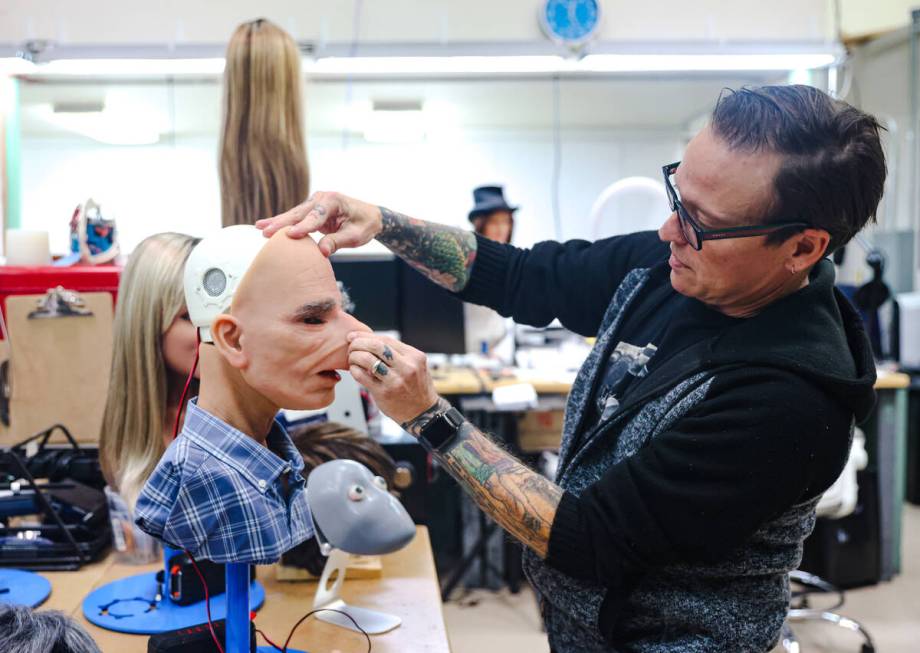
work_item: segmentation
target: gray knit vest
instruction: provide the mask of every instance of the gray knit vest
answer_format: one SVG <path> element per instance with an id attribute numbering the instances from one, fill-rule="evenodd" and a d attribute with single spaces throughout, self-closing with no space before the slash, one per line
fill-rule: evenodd
<path id="1" fill-rule="evenodd" d="M 548 567 L 529 550 L 525 552 L 524 571 L 539 594 L 550 645 L 554 653 L 628 652 L 633 653 L 764 653 L 776 644 L 789 602 L 788 572 L 796 568 L 801 560 L 802 542 L 814 526 L 816 499 L 794 506 L 760 528 L 743 544 L 717 563 L 686 563 L 661 565 L 643 574 L 626 599 L 616 625 L 618 649 L 604 640 L 598 629 L 598 616 L 608 588 L 578 580 Z M 624 316 L 649 277 L 648 269 L 633 270 L 618 288 L 604 316 L 594 348 L 576 378 L 566 408 L 557 484 L 577 496 L 602 476 L 608 468 L 633 455 L 650 439 L 667 430 L 705 397 L 715 376 L 702 372 L 682 381 L 663 395 L 648 402 L 637 411 L 611 417 L 608 423 L 576 438 L 576 430 L 587 407 L 595 379 L 602 370 L 606 352 Z"/>

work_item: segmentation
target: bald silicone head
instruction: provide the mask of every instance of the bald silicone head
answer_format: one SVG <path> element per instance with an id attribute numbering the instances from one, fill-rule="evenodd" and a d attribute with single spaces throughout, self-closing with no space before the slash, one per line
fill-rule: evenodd
<path id="1" fill-rule="evenodd" d="M 228 361 L 239 370 L 245 383 L 277 406 L 293 409 L 314 409 L 329 405 L 334 398 L 334 387 L 339 378 L 335 370 L 347 370 L 347 333 L 368 328 L 343 310 L 342 299 L 329 262 L 310 238 L 293 240 L 280 231 L 268 241 L 253 260 L 234 293 L 229 313 L 219 315 L 212 324 L 215 342 Z"/>

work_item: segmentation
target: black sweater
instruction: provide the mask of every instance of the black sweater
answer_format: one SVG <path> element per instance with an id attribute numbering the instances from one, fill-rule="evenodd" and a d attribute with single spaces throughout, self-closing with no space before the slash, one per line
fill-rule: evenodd
<path id="1" fill-rule="evenodd" d="M 698 560 L 717 561 L 748 539 L 761 525 L 796 504 L 821 494 L 834 482 L 847 458 L 852 421 L 865 419 L 873 403 L 874 364 L 858 317 L 825 277 L 776 302 L 751 319 L 728 321 L 695 347 L 685 342 L 663 355 L 646 377 L 632 384 L 620 410 L 634 410 L 695 372 L 718 369 L 704 399 L 664 433 L 658 434 L 632 456 L 610 467 L 604 475 L 578 495 L 564 493 L 552 528 L 546 564 L 570 576 L 610 588 L 601 616 L 600 630 L 611 638 L 620 602 L 609 597 L 627 595 L 635 579 L 649 569 L 667 563 Z M 634 316 L 643 312 L 643 298 L 660 297 L 664 285 L 670 286 L 666 246 L 650 232 L 592 242 L 542 243 L 527 251 L 480 239 L 472 277 L 461 298 L 491 307 L 520 323 L 542 326 L 557 317 L 566 328 L 585 336 L 595 335 L 616 289 L 633 268 L 650 268 L 651 280 L 629 310 Z M 594 425 L 585 419 L 574 431 L 577 444 Z"/>

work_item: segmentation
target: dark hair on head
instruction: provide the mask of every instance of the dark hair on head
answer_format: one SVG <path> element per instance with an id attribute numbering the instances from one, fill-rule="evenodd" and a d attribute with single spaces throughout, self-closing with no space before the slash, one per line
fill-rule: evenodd
<path id="1" fill-rule="evenodd" d="M 382 477 L 391 489 L 394 485 L 396 466 L 393 460 L 380 444 L 366 435 L 356 430 L 335 422 L 326 422 L 300 427 L 290 433 L 292 440 L 305 461 L 304 476 L 308 476 L 313 469 L 323 463 L 338 459 L 351 459 L 363 464 L 375 474 Z M 282 564 L 305 569 L 315 576 L 320 576 L 327 559 L 322 554 L 314 537 L 294 547 L 282 556 Z"/>
<path id="2" fill-rule="evenodd" d="M 887 170 L 879 135 L 882 127 L 874 117 L 813 87 L 802 85 L 776 85 L 723 91 L 712 114 L 711 127 L 714 133 L 731 147 L 751 152 L 773 151 L 783 155 L 783 161 L 774 181 L 774 201 L 767 222 L 801 221 L 828 232 L 831 238 L 826 254 L 845 244 L 869 222 L 874 222 L 883 191 Z M 767 237 L 767 244 L 783 242 L 800 229 L 778 230 Z"/>

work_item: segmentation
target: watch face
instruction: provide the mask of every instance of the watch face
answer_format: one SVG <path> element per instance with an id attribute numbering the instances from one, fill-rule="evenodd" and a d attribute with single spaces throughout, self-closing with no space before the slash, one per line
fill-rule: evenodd
<path id="1" fill-rule="evenodd" d="M 541 23 L 548 36 L 554 40 L 571 45 L 576 45 L 586 42 L 595 34 L 599 25 L 600 11 L 598 0 L 546 0 L 541 13 Z"/>

